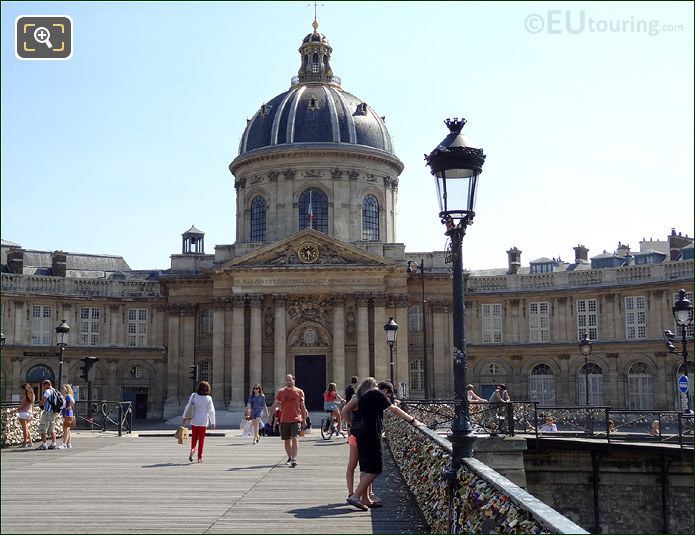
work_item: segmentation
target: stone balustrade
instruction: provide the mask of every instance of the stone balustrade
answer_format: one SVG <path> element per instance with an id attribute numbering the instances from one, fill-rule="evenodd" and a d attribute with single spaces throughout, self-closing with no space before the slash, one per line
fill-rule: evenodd
<path id="1" fill-rule="evenodd" d="M 157 297 L 162 296 L 159 282 L 130 280 L 80 279 L 49 276 L 10 274 L 4 273 L 2 277 L 2 291 L 7 293 L 41 295 L 82 296 L 93 297 Z"/>
<path id="2" fill-rule="evenodd" d="M 690 260 L 647 265 L 634 265 L 610 269 L 598 269 L 564 272 L 559 272 L 538 274 L 481 276 L 472 275 L 468 277 L 468 291 L 481 293 L 490 292 L 510 292 L 540 290 L 549 288 L 558 289 L 591 286 L 611 286 L 650 281 L 654 282 L 693 279 L 694 262 Z"/>
<path id="3" fill-rule="evenodd" d="M 453 501 L 453 512 L 457 533 L 576 533 L 583 534 L 587 532 L 478 460 L 471 458 L 462 460 L 462 465 L 457 475 L 458 488 Z M 432 533 L 444 533 L 448 532 L 449 504 L 449 485 L 442 472 L 451 460 L 451 443 L 427 428 L 414 428 L 387 412 L 384 423 L 388 444 L 407 484 L 414 496 Z"/>
<path id="4" fill-rule="evenodd" d="M 19 445 L 23 443 L 23 439 L 22 430 L 19 421 L 17 407 L 3 407 L 0 412 L 1 418 L 0 424 L 1 434 L 1 446 L 5 447 Z M 40 441 L 40 436 L 38 430 L 38 426 L 41 414 L 41 410 L 35 406 L 32 419 L 30 420 L 29 429 L 34 442 Z M 63 417 L 57 414 L 55 422 L 56 437 L 62 437 L 62 433 Z"/>

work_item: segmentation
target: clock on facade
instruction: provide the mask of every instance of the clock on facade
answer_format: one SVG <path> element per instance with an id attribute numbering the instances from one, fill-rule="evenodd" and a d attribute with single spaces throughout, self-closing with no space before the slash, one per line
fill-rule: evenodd
<path id="1" fill-rule="evenodd" d="M 298 250 L 298 256 L 300 260 L 304 263 L 313 263 L 317 261 L 320 255 L 318 246 L 312 242 L 308 242 L 301 244 Z"/>

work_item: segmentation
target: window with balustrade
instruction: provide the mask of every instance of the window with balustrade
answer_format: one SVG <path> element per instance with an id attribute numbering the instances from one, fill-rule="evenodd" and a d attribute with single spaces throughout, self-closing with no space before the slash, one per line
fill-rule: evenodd
<path id="1" fill-rule="evenodd" d="M 549 302 L 533 302 L 529 304 L 528 314 L 529 312 L 529 341 L 533 343 L 546 342 L 550 342 L 550 329 L 549 306 Z"/>
<path id="2" fill-rule="evenodd" d="M 410 377 L 409 387 L 411 391 L 419 391 L 424 390 L 424 365 L 422 359 L 418 359 L 410 361 L 409 372 L 409 379 Z"/>
<path id="3" fill-rule="evenodd" d="M 201 381 L 207 381 L 212 387 L 213 377 L 213 365 L 211 360 L 204 360 L 199 363 L 199 376 Z"/>
<path id="4" fill-rule="evenodd" d="M 636 362 L 629 368 L 627 376 L 627 385 L 628 409 L 633 410 L 651 410 L 653 407 L 652 382 L 652 376 L 649 371 L 647 365 L 643 362 Z"/>
<path id="5" fill-rule="evenodd" d="M 603 370 L 598 364 L 590 362 L 586 365 L 583 365 L 580 370 L 577 381 L 578 391 L 578 405 L 586 405 L 586 386 L 587 382 L 586 377 L 588 373 L 589 399 L 589 404 L 593 406 L 603 405 L 604 393 Z"/>
<path id="6" fill-rule="evenodd" d="M 582 336 L 586 333 L 589 340 L 598 340 L 597 302 L 597 299 L 587 299 L 585 300 L 577 300 L 576 303 L 577 327 L 578 331 L 578 340 L 581 340 Z"/>
<path id="7" fill-rule="evenodd" d="M 646 298 L 643 296 L 630 296 L 625 298 L 625 313 L 626 339 L 642 339 L 646 338 Z"/>
<path id="8" fill-rule="evenodd" d="M 128 321 L 127 326 L 127 338 L 128 346 L 135 347 L 143 347 L 147 345 L 147 330 L 148 310 L 140 308 L 132 308 L 127 310 L 127 317 Z"/>
<path id="9" fill-rule="evenodd" d="M 33 305 L 31 309 L 31 341 L 32 345 L 37 345 L 48 346 L 53 345 L 54 326 L 53 313 L 53 306 Z"/>
<path id="10" fill-rule="evenodd" d="M 97 307 L 80 307 L 80 336 L 79 341 L 82 346 L 95 346 L 99 344 L 100 321 L 101 315 L 101 309 Z"/>
<path id="11" fill-rule="evenodd" d="M 324 233 L 328 233 L 328 201 L 325 193 L 319 189 L 313 188 L 309 188 L 302 193 L 299 198 L 299 229 L 310 228 Z"/>
<path id="12" fill-rule="evenodd" d="M 538 402 L 542 406 L 555 406 L 555 384 L 553 372 L 549 365 L 543 363 L 539 363 L 532 368 L 530 372 L 529 383 L 530 400 Z"/>
<path id="13" fill-rule="evenodd" d="M 502 343 L 502 325 L 501 304 L 482 304 L 482 343 Z"/>

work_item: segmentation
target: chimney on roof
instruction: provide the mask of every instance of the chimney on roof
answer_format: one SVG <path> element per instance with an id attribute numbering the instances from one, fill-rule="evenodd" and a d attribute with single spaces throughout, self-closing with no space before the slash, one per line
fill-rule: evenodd
<path id="1" fill-rule="evenodd" d="M 66 277 L 67 265 L 66 258 L 66 254 L 61 251 L 55 251 L 52 255 L 52 272 L 53 276 Z"/>
<path id="2" fill-rule="evenodd" d="M 669 248 L 670 256 L 670 260 L 674 261 L 679 259 L 681 255 L 681 249 L 684 247 L 693 243 L 693 238 L 688 238 L 686 234 L 685 238 L 681 233 L 676 234 L 675 229 L 672 229 L 671 233 L 668 237 Z"/>
<path id="3" fill-rule="evenodd" d="M 521 266 L 520 257 L 522 251 L 516 248 L 517 247 L 513 247 L 507 251 L 508 257 L 508 270 L 507 274 L 517 274 Z"/>
<path id="4" fill-rule="evenodd" d="M 575 264 L 588 263 L 588 255 L 589 249 L 580 244 L 573 248 L 575 252 Z"/>
<path id="5" fill-rule="evenodd" d="M 620 243 L 619 241 L 617 250 L 616 255 L 623 258 L 630 254 L 630 249 L 629 245 Z"/>
<path id="6" fill-rule="evenodd" d="M 9 273 L 18 274 L 23 274 L 23 269 L 24 249 L 18 248 L 10 248 L 7 253 L 7 268 Z"/>

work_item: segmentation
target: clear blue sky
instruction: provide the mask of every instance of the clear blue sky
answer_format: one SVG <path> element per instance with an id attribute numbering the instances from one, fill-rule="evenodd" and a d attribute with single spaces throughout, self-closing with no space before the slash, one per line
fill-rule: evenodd
<path id="1" fill-rule="evenodd" d="M 514 245 L 523 250 L 522 264 L 542 256 L 573 259 L 572 247 L 581 241 L 593 254 L 615 249 L 619 240 L 636 250 L 641 238 L 665 239 L 671 228 L 693 235 L 693 3 L 540 3 L 486 4 L 446 2 L 326 2 L 319 9 L 320 30 L 328 36 L 334 49 L 332 64 L 345 89 L 363 99 L 386 118 L 396 151 L 407 167 L 399 180 L 398 238 L 411 251 L 442 250 L 446 241 L 438 220 L 434 184 L 422 159 L 446 134 L 443 117 L 466 116 L 468 134 L 489 155 L 480 182 L 476 221 L 464 241 L 464 264 L 468 270 L 506 266 L 506 250 Z M 299 0 L 278 3 L 2 2 L 2 237 L 28 248 L 123 255 L 133 268 L 167 268 L 170 254 L 180 252 L 181 234 L 193 224 L 206 233 L 206 250 L 235 241 L 235 189 L 227 165 L 236 155 L 244 125 L 261 103 L 286 90 L 299 65 L 298 45 L 311 28 L 314 8 Z M 74 22 L 74 55 L 69 61 L 18 61 L 14 54 L 14 22 L 18 14 L 68 14 Z M 651 36 L 642 22 L 656 21 L 659 29 Z M 621 31 L 606 29 L 617 21 Z"/>

